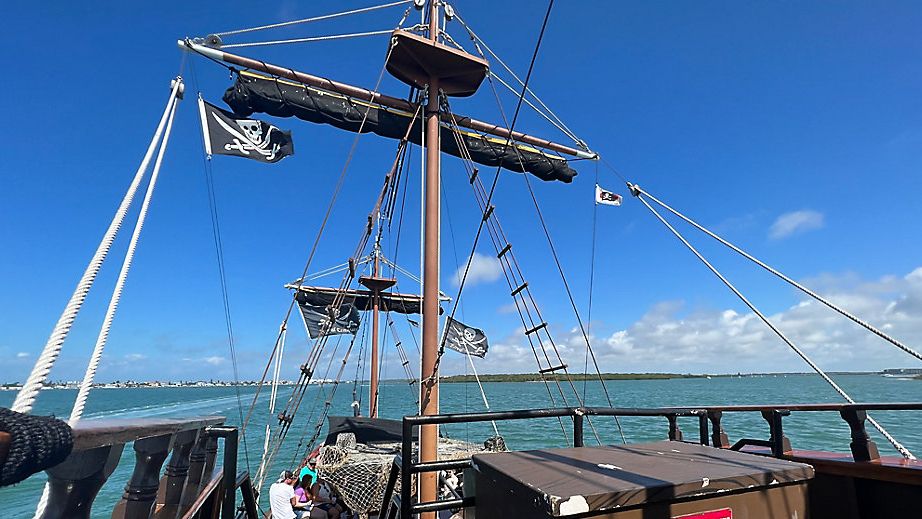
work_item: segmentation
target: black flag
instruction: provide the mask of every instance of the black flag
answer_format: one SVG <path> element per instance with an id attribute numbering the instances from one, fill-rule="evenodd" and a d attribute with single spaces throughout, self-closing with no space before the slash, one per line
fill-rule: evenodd
<path id="1" fill-rule="evenodd" d="M 449 317 L 446 324 L 446 335 L 445 346 L 458 352 L 483 358 L 487 352 L 489 346 L 485 333 L 480 329 L 469 327 L 463 323 Z"/>
<path id="2" fill-rule="evenodd" d="M 264 121 L 246 118 L 237 118 L 234 114 L 221 109 L 199 98 L 200 113 L 206 151 L 207 155 L 220 154 L 245 157 L 264 162 L 274 163 L 294 153 L 291 133 L 280 129 Z"/>
<path id="3" fill-rule="evenodd" d="M 360 324 L 360 316 L 356 307 L 352 304 L 342 304 L 337 308 L 332 305 L 322 306 L 317 306 L 301 303 L 299 305 L 305 324 L 312 339 L 327 335 L 346 334 L 356 334 Z"/>

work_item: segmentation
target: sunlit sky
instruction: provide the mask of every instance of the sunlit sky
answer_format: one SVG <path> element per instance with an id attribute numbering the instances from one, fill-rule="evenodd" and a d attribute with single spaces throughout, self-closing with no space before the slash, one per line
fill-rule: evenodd
<path id="1" fill-rule="evenodd" d="M 922 340 L 922 243 L 919 239 L 922 150 L 922 6 L 917 2 L 558 2 L 547 29 L 530 85 L 568 126 L 625 176 L 704 225 L 916 348 Z M 57 1 L 7 4 L 0 56 L 7 65 L 0 184 L 0 269 L 0 382 L 25 379 L 134 174 L 166 102 L 170 79 L 182 71 L 187 88 L 98 380 L 233 378 L 205 183 L 196 93 L 217 104 L 231 81 L 226 70 L 200 57 L 183 58 L 175 39 L 372 5 L 367 2 L 190 2 L 179 4 Z M 626 196 L 623 207 L 598 207 L 590 336 L 603 371 L 724 373 L 808 370 L 806 366 L 764 326 L 635 199 L 607 167 L 580 160 L 573 184 L 532 182 L 582 318 L 588 319 L 595 181 Z M 212 161 L 240 378 L 259 378 L 291 298 L 282 285 L 299 276 L 355 136 L 327 126 L 263 117 L 293 133 L 296 154 L 273 166 L 221 156 Z M 847 371 L 919 366 L 919 362 L 818 305 L 685 225 L 678 228 L 824 369 Z M 586 348 L 521 174 L 502 172 L 496 193 L 497 212 L 559 347 L 575 371 L 583 371 Z M 488 239 L 480 245 L 459 319 L 488 333 L 492 351 L 475 365 L 484 373 L 535 372 L 534 359 Z M 311 272 L 341 263 L 352 253 L 396 144 L 376 136 L 362 136 Z M 387 37 L 240 49 L 243 54 L 371 88 L 381 71 Z M 545 10 L 541 2 L 457 2 L 457 12 L 519 75 L 525 74 Z M 460 160 L 443 159 L 442 287 L 454 297 L 456 272 L 469 254 L 479 215 Z M 136 216 L 132 211 L 50 377 L 57 380 L 79 379 L 94 343 Z M 226 38 L 230 43 L 394 28 L 403 6 L 354 17 Z M 398 263 L 411 272 L 419 272 L 419 150 L 414 148 Z M 473 98 L 452 100 L 456 112 L 500 123 L 502 119 L 487 83 Z M 300 321 L 292 320 L 283 375 L 293 377 L 309 348 Z M 567 137 L 527 108 L 515 128 L 569 144 Z M 449 352 L 441 366 L 446 374 L 468 373 L 467 359 Z M 391 340 L 386 346 L 385 378 L 402 376 Z M 385 74 L 381 91 L 405 97 L 407 87 Z M 447 25 L 455 40 L 471 48 L 457 20 Z M 404 345 L 416 330 L 397 318 Z M 504 111 L 513 112 L 515 96 L 501 90 Z M 403 276 L 400 289 L 414 293 L 419 287 Z M 392 255 L 397 233 L 391 233 L 384 247 Z"/>

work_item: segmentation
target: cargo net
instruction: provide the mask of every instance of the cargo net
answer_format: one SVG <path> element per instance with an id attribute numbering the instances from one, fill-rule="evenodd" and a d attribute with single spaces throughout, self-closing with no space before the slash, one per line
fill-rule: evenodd
<path id="1" fill-rule="evenodd" d="M 344 504 L 363 518 L 378 512 L 381 507 L 385 488 L 394 458 L 400 451 L 400 443 L 378 443 L 374 445 L 356 444 L 354 433 L 342 433 L 337 436 L 336 444 L 321 447 L 317 457 L 317 473 L 335 488 L 341 497 Z M 440 460 L 466 459 L 477 453 L 505 450 L 505 446 L 498 450 L 495 440 L 482 446 L 462 441 L 443 438 L 439 438 L 438 452 Z M 395 493 L 400 491 L 400 482 L 398 478 Z"/>

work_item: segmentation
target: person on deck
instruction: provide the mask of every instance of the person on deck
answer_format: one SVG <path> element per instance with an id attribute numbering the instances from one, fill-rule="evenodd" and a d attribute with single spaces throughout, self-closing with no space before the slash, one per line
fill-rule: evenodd
<path id="1" fill-rule="evenodd" d="M 280 475 L 278 480 L 270 486 L 269 493 L 270 506 L 273 519 L 301 519 L 307 509 L 308 511 L 311 506 L 305 504 L 299 503 L 294 491 L 293 486 L 297 480 L 291 471 L 285 470 Z"/>
<path id="2" fill-rule="evenodd" d="M 297 483 L 294 491 L 300 505 L 308 507 L 305 509 L 309 511 L 311 510 L 313 497 L 311 493 L 312 479 L 310 475 L 306 475 Z"/>
<path id="3" fill-rule="evenodd" d="M 312 488 L 311 493 L 313 497 L 313 509 L 326 511 L 328 519 L 340 519 L 341 515 L 346 509 L 338 500 L 328 482 L 318 475 Z"/>
<path id="4" fill-rule="evenodd" d="M 316 470 L 317 461 L 316 457 L 311 457 L 307 462 L 300 470 L 298 476 L 299 480 L 303 483 L 305 476 L 310 476 L 309 482 L 304 488 L 309 490 L 313 485 L 316 481 L 317 477 L 317 468 Z"/>

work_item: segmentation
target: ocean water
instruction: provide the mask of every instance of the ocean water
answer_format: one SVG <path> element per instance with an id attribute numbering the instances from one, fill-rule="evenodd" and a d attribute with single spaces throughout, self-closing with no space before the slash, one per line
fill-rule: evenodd
<path id="1" fill-rule="evenodd" d="M 816 375 L 772 375 L 760 377 L 696 379 L 609 381 L 605 384 L 617 407 L 642 407 L 839 402 L 839 397 Z M 188 388 L 95 389 L 90 395 L 85 418 L 169 417 L 223 415 L 231 425 L 240 423 L 236 392 L 233 388 L 202 387 Z M 848 452 L 849 429 L 836 413 L 795 413 L 785 419 L 785 432 L 795 448 L 818 449 Z M 922 401 L 922 381 L 890 378 L 873 375 L 843 375 L 835 377 L 838 383 L 857 400 L 863 402 Z M 314 433 L 322 405 L 329 397 L 329 387 L 310 386 L 290 432 L 270 474 L 296 464 Z M 557 419 L 500 422 L 496 425 L 511 449 L 518 450 L 565 445 Z M 540 383 L 484 383 L 491 410 L 504 410 L 553 407 L 546 386 Z M 18 485 L 0 489 L 0 516 L 10 519 L 32 517 L 45 480 L 40 474 Z M 878 412 L 873 415 L 904 445 L 922 456 L 922 435 L 918 426 L 922 412 Z M 97 496 L 92 517 L 109 517 L 132 471 L 134 455 L 128 446 L 117 469 Z M 485 410 L 477 384 L 454 383 L 441 385 L 441 408 L 443 412 L 475 412 Z M 397 418 L 414 412 L 416 396 L 411 387 L 402 382 L 385 382 L 379 395 L 382 417 Z M 245 455 L 241 454 L 240 467 L 250 466 L 254 473 L 258 464 L 268 412 L 268 394 L 264 391 L 260 396 L 248 434 Z M 654 441 L 666 438 L 668 424 L 664 418 L 622 418 L 620 422 L 628 442 Z M 767 438 L 767 426 L 758 413 L 725 414 L 724 424 L 732 442 L 742 437 Z M 73 390 L 46 390 L 40 396 L 34 413 L 67 417 L 77 391 Z M 605 443 L 621 442 L 612 418 L 597 417 L 586 429 L 586 445 L 592 445 L 598 439 Z M 448 425 L 443 432 L 453 438 L 480 443 L 493 432 L 489 423 Z M 341 383 L 332 401 L 331 414 L 351 414 L 353 383 Z M 607 405 L 598 381 L 585 384 L 587 405 Z M 694 418 L 679 422 L 688 439 L 697 436 L 697 423 Z M 883 454 L 896 454 L 884 438 L 868 427 Z M 244 411 L 252 400 L 255 388 L 240 388 Z M 15 392 L 0 392 L 0 406 L 11 406 Z M 283 406 L 292 389 L 282 388 L 278 405 Z M 582 394 L 585 385 L 576 381 L 576 389 Z M 559 392 L 554 397 L 560 406 Z"/>

